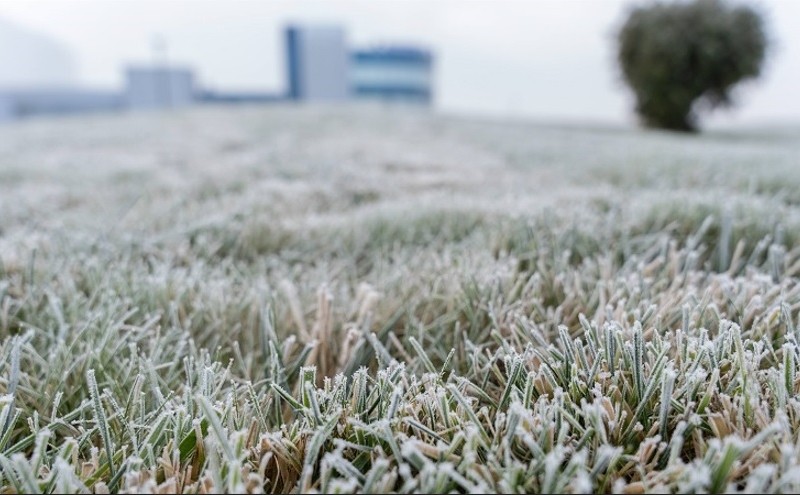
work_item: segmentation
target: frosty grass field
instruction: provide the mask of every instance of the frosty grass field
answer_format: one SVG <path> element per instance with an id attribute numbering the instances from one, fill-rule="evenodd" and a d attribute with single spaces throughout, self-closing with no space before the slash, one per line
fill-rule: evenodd
<path id="1" fill-rule="evenodd" d="M 481 121 L 397 111 L 390 116 L 373 109 L 320 109 L 277 106 L 32 121 L 0 128 L 0 488 L 4 492 L 650 492 L 800 492 L 800 288 L 800 129 L 779 128 L 685 136 L 657 132 Z"/>

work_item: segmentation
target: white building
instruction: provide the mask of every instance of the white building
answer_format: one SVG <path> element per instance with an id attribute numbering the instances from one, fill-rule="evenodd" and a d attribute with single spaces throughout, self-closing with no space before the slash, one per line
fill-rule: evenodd
<path id="1" fill-rule="evenodd" d="M 126 72 L 125 104 L 128 109 L 149 109 L 182 107 L 192 104 L 195 100 L 196 94 L 193 70 L 185 68 L 160 66 L 145 66 L 141 67 L 129 67 Z"/>
<path id="2" fill-rule="evenodd" d="M 337 26 L 290 26 L 285 30 L 288 80 L 288 97 L 294 100 L 305 101 L 343 101 L 348 99 L 350 95 L 349 68 L 349 54 L 344 30 Z"/>

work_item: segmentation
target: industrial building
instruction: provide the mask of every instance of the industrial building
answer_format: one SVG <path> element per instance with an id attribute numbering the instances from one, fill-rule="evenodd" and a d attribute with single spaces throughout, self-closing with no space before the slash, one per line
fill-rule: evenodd
<path id="1" fill-rule="evenodd" d="M 199 100 L 195 87 L 193 70 L 185 68 L 139 66 L 128 68 L 126 72 L 126 83 L 122 91 L 117 91 L 70 86 L 34 86 L 22 88 L 0 88 L 0 122 L 41 115 L 60 115 L 128 110 L 178 108 L 193 104 Z"/>
<path id="2" fill-rule="evenodd" d="M 125 71 L 125 85 L 120 91 L 79 87 L 72 83 L 53 78 L 53 84 L 49 85 L 32 77 L 36 74 L 50 74 L 50 62 L 58 51 L 34 37 L 17 37 L 33 47 L 31 53 L 42 53 L 41 67 L 36 66 L 31 76 L 18 80 L 0 81 L 0 122 L 44 114 L 69 114 L 108 111 L 180 108 L 199 103 L 233 104 L 238 103 L 263 103 L 289 100 L 296 102 L 340 102 L 363 100 L 429 105 L 432 101 L 433 57 L 428 50 L 407 46 L 388 46 L 366 49 L 350 49 L 345 30 L 337 25 L 291 25 L 284 30 L 286 65 L 286 89 L 284 93 L 256 92 L 228 92 L 203 88 L 190 68 L 163 64 L 130 66 Z M 0 52 L 0 62 L 16 68 L 20 62 L 15 52 Z"/>
<path id="3" fill-rule="evenodd" d="M 193 71 L 187 68 L 164 66 L 140 66 L 136 67 L 129 67 L 126 72 L 126 79 L 125 102 L 127 108 L 137 109 L 175 108 L 187 106 L 195 102 L 195 85 Z"/>
<path id="4" fill-rule="evenodd" d="M 9 89 L 0 89 L 0 122 L 44 114 L 62 115 L 80 113 L 87 113 L 120 109 L 124 106 L 119 92 L 67 87 L 45 88 Z"/>
<path id="5" fill-rule="evenodd" d="M 344 30 L 337 26 L 316 26 L 310 27 L 290 26 L 285 30 L 288 92 L 287 96 L 293 100 L 314 102 L 319 101 L 345 101 L 350 95 L 348 52 Z"/>
<path id="6" fill-rule="evenodd" d="M 357 99 L 378 100 L 390 102 L 410 103 L 427 105 L 431 103 L 432 90 L 432 57 L 429 51 L 411 47 L 383 47 L 381 48 L 354 51 L 351 56 L 351 89 L 353 96 Z"/>
<path id="7" fill-rule="evenodd" d="M 430 51 L 410 46 L 387 46 L 370 49 L 358 49 L 351 51 L 348 47 L 344 30 L 336 26 L 306 26 L 292 25 L 285 29 L 285 39 L 287 78 L 287 97 L 292 101 L 307 102 L 358 100 L 367 100 L 430 105 L 432 98 L 433 57 Z"/>

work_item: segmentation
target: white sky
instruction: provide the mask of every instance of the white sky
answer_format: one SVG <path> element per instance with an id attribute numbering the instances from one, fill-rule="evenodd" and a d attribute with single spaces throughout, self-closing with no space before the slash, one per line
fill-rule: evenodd
<path id="1" fill-rule="evenodd" d="M 62 42 L 73 54 L 81 83 L 113 87 L 122 84 L 122 67 L 128 62 L 152 60 L 152 37 L 158 33 L 167 40 L 169 59 L 193 66 L 203 85 L 211 88 L 283 90 L 284 64 L 281 28 L 287 21 L 340 23 L 346 27 L 353 46 L 395 41 L 427 45 L 436 51 L 436 107 L 445 111 L 579 121 L 632 122 L 630 97 L 618 77 L 614 59 L 613 31 L 621 22 L 628 0 L 431 1 L 343 0 L 308 1 L 76 0 L 0 0 L 0 17 L 34 29 Z M 742 88 L 737 109 L 718 113 L 711 123 L 800 122 L 800 0 L 761 0 L 755 3 L 766 11 L 775 46 L 763 78 Z"/>

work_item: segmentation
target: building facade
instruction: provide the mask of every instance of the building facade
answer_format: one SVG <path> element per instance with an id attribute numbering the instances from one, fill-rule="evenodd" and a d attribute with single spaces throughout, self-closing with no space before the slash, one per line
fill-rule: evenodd
<path id="1" fill-rule="evenodd" d="M 344 30 L 337 26 L 289 26 L 285 31 L 287 74 L 287 97 L 292 100 L 313 102 L 328 101 L 343 101 L 348 99 L 350 93 L 348 53 Z"/>
<path id="2" fill-rule="evenodd" d="M 0 90 L 0 121 L 7 121 L 43 115 L 64 115 L 119 110 L 124 106 L 119 92 L 69 87 L 54 88 L 33 88 Z"/>
<path id="3" fill-rule="evenodd" d="M 361 99 L 429 105 L 432 99 L 432 80 L 433 58 L 429 51 L 413 47 L 399 47 L 398 46 L 354 51 L 351 55 L 351 90 L 354 98 Z"/>
<path id="4" fill-rule="evenodd" d="M 156 66 L 144 66 L 140 67 L 129 67 L 126 72 L 125 104 L 128 109 L 149 109 L 182 107 L 194 103 L 196 98 L 196 91 L 193 71 L 187 68 Z"/>
<path id="5" fill-rule="evenodd" d="M 347 43 L 345 30 L 340 26 L 292 25 L 285 28 L 286 68 L 286 93 L 217 91 L 199 87 L 191 68 L 161 65 L 129 66 L 125 72 L 125 86 L 116 92 L 77 87 L 59 82 L 53 76 L 51 85 L 35 84 L 33 79 L 0 79 L 0 121 L 10 121 L 30 116 L 50 114 L 70 114 L 103 111 L 179 108 L 198 103 L 233 104 L 242 103 L 266 103 L 287 100 L 301 102 L 343 102 L 355 100 L 368 100 L 428 105 L 432 102 L 433 56 L 428 50 L 406 46 L 390 46 L 378 48 L 351 50 Z M 19 72 L 24 68 L 14 51 L 6 51 L 14 56 L 0 57 L 0 61 Z"/>

